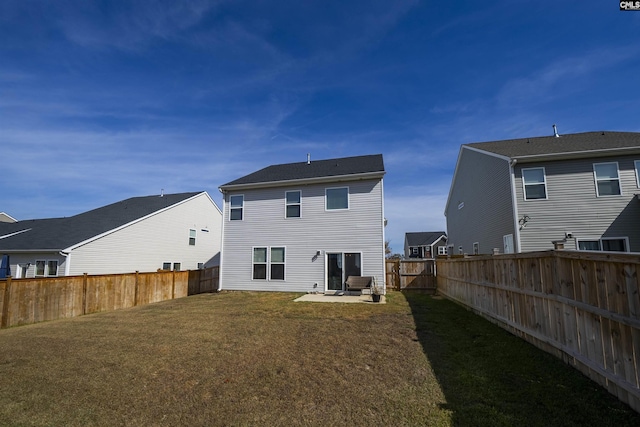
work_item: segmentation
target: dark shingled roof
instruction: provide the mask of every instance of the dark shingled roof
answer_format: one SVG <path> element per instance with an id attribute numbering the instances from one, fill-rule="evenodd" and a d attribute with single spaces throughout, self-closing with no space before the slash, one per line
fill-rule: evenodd
<path id="1" fill-rule="evenodd" d="M 566 153 L 572 153 L 607 150 L 640 148 L 640 133 L 630 132 L 621 132 L 599 131 L 563 135 L 526 138 L 487 142 L 464 144 L 467 146 L 512 158 L 531 156 L 556 155 Z"/>
<path id="2" fill-rule="evenodd" d="M 437 231 L 435 232 L 409 232 L 405 233 L 407 245 L 411 247 L 424 246 L 428 246 L 434 243 L 438 239 L 442 236 L 446 236 L 446 232 L 442 231 Z"/>
<path id="3" fill-rule="evenodd" d="M 287 181 L 350 175 L 381 172 L 379 173 L 384 173 L 384 168 L 383 159 L 381 154 L 371 155 L 321 160 L 312 160 L 309 164 L 305 162 L 294 163 L 275 165 L 270 166 L 222 185 L 221 188 L 228 186 L 247 184 L 263 183 Z"/>
<path id="4" fill-rule="evenodd" d="M 156 212 L 202 193 L 203 192 L 189 192 L 191 193 L 170 194 L 130 198 L 125 200 L 70 217 L 60 218 L 25 220 L 12 223 L 0 223 L 0 251 L 41 250 L 62 250 Z M 19 233 L 9 237 L 1 238 L 12 233 Z"/>

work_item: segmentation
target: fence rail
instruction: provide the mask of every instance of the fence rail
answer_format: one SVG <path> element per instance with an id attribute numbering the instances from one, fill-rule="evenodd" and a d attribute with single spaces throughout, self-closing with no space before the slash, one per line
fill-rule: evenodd
<path id="1" fill-rule="evenodd" d="M 437 285 L 438 293 L 469 308 L 540 348 L 561 358 L 607 389 L 640 413 L 640 297 L 639 288 L 640 256 L 604 254 L 578 252 L 552 251 L 525 254 L 489 256 L 437 260 Z"/>
<path id="2" fill-rule="evenodd" d="M 219 271 L 218 266 L 206 269 L 185 271 L 160 271 L 153 273 L 132 273 L 128 274 L 68 276 L 50 278 L 9 279 L 0 281 L 0 328 L 5 328 L 105 311 L 109 311 L 207 292 L 214 292 L 218 289 Z"/>

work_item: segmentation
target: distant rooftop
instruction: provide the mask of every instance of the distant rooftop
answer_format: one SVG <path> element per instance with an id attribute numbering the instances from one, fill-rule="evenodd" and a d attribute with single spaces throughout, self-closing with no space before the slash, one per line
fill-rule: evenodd
<path id="1" fill-rule="evenodd" d="M 409 232 L 405 233 L 405 236 L 408 246 L 413 247 L 424 246 L 428 246 L 432 244 L 441 237 L 444 236 L 446 237 L 446 232 L 442 231 L 438 231 L 434 232 Z"/>

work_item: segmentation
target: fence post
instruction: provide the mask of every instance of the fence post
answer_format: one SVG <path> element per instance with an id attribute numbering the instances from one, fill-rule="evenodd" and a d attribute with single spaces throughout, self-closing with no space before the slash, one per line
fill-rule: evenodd
<path id="1" fill-rule="evenodd" d="M 87 310 L 86 311 L 87 301 L 87 287 L 88 275 L 87 273 L 83 273 L 83 288 L 82 293 L 83 291 L 82 298 L 82 315 L 85 315 Z"/>
<path id="2" fill-rule="evenodd" d="M 136 306 L 138 305 L 139 287 L 139 271 L 136 271 L 135 274 L 135 283 L 134 302 L 134 306 Z"/>
<path id="3" fill-rule="evenodd" d="M 6 328 L 8 325 L 9 308 L 10 304 L 11 276 L 8 276 L 5 285 L 3 301 L 2 314 L 2 319 L 0 323 L 0 328 Z"/>
<path id="4" fill-rule="evenodd" d="M 172 288 L 171 299 L 175 299 L 175 270 L 173 270 L 172 273 Z"/>

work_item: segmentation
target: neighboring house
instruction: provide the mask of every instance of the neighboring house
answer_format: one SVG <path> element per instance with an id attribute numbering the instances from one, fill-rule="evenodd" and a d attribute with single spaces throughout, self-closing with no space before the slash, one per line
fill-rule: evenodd
<path id="1" fill-rule="evenodd" d="M 404 255 L 406 259 L 412 258 L 431 259 L 435 258 L 438 255 L 447 255 L 447 234 L 443 231 L 438 231 L 436 232 L 405 232 Z"/>
<path id="2" fill-rule="evenodd" d="M 156 271 L 160 269 L 186 270 L 219 264 L 222 213 L 206 191 L 132 198 L 70 217 L 19 221 L 12 223 L 0 223 L 0 254 L 10 254 L 12 276 L 16 278 L 77 275 L 84 274 L 107 274 Z"/>
<path id="3" fill-rule="evenodd" d="M 222 289 L 243 290 L 311 292 L 339 292 L 345 290 L 345 281 L 348 276 L 373 276 L 378 285 L 384 286 L 385 276 L 384 250 L 383 177 L 385 173 L 382 155 L 363 156 L 275 165 L 263 169 L 220 186 L 223 197 L 223 236 L 220 281 Z"/>
<path id="4" fill-rule="evenodd" d="M 450 253 L 506 253 L 536 251 L 563 247 L 567 249 L 640 252 L 640 202 L 637 196 L 640 191 L 640 133 L 600 131 L 574 134 L 529 138 L 480 143 L 465 144 L 461 147 L 445 210 L 449 249 Z"/>

